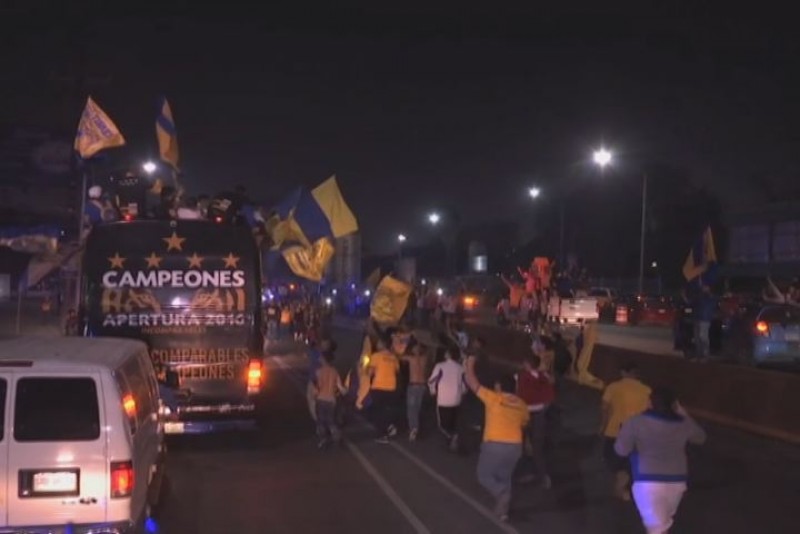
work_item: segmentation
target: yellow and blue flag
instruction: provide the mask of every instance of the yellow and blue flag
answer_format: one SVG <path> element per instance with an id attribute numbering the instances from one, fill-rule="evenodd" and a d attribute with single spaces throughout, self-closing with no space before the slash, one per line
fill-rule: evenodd
<path id="1" fill-rule="evenodd" d="M 295 190 L 274 208 L 274 214 L 265 224 L 271 240 L 273 250 L 281 250 L 284 260 L 295 275 L 315 281 L 320 280 L 334 252 L 333 242 L 335 238 L 347 235 L 358 230 L 357 220 L 344 199 L 334 175 L 311 191 L 301 187 Z"/>
<path id="2" fill-rule="evenodd" d="M 707 227 L 690 250 L 683 267 L 683 275 L 688 282 L 698 278 L 705 283 L 710 283 L 709 277 L 713 275 L 716 269 L 717 257 L 711 228 Z M 702 277 L 706 274 L 706 280 Z"/>
<path id="3" fill-rule="evenodd" d="M 341 237 L 358 231 L 356 218 L 345 201 L 338 186 L 335 176 L 333 176 L 309 192 L 306 188 L 298 188 L 276 206 L 275 212 L 280 220 L 274 241 L 277 245 L 292 241 L 309 246 L 323 237 L 334 238 Z"/>
<path id="4" fill-rule="evenodd" d="M 158 114 L 156 120 L 156 132 L 159 148 L 160 158 L 171 165 L 174 169 L 178 170 L 179 154 L 175 124 L 169 104 L 165 97 L 160 97 Z"/>
<path id="5" fill-rule="evenodd" d="M 283 257 L 292 272 L 298 276 L 317 282 L 321 281 L 324 271 L 334 254 L 334 248 L 328 237 L 323 237 L 315 242 L 311 247 L 301 246 L 292 246 L 282 250 Z"/>
<path id="6" fill-rule="evenodd" d="M 90 158 L 100 151 L 106 149 L 125 145 L 126 141 L 117 127 L 105 112 L 94 102 L 92 98 L 88 97 L 86 104 L 79 123 L 73 147 L 83 160 Z"/>

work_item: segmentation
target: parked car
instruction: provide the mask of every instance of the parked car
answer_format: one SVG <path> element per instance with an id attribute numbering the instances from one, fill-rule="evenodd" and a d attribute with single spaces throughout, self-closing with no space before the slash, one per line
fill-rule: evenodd
<path id="1" fill-rule="evenodd" d="M 743 363 L 758 365 L 783 364 L 800 364 L 800 309 L 794 306 L 777 304 L 758 304 L 743 308 L 743 313 L 732 320 L 727 330 L 723 346 L 723 357 Z"/>
<path id="2" fill-rule="evenodd" d="M 22 338 L 0 341 L 0 414 L 6 414 L 0 422 L 0 532 L 60 532 L 68 524 L 73 532 L 120 533 L 141 531 L 154 513 L 164 478 L 164 458 L 163 433 L 158 417 L 160 403 L 157 379 L 144 343 L 132 340 L 68 337 L 64 338 Z"/>
<path id="3" fill-rule="evenodd" d="M 616 293 L 613 289 L 606 287 L 591 287 L 588 292 L 588 296 L 597 300 L 598 311 L 600 321 L 606 321 L 613 322 L 615 317 L 615 307 L 618 297 Z"/>
<path id="4" fill-rule="evenodd" d="M 568 324 L 575 324 L 588 321 L 597 321 L 599 318 L 599 310 L 597 298 L 591 297 L 576 297 L 566 294 L 552 296 L 548 304 L 548 315 L 551 320 L 559 323 Z"/>
<path id="5" fill-rule="evenodd" d="M 650 325 L 672 327 L 675 322 L 676 316 L 676 308 L 674 300 L 669 297 L 663 296 L 642 296 L 630 302 L 629 323 L 637 325 Z"/>

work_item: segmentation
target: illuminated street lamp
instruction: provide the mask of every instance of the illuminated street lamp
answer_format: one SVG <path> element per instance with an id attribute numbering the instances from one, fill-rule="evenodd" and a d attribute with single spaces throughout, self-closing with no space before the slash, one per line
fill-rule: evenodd
<path id="1" fill-rule="evenodd" d="M 441 218 L 441 217 L 437 212 L 433 212 L 428 215 L 428 220 L 432 225 L 436 225 L 440 222 Z"/>
<path id="2" fill-rule="evenodd" d="M 529 187 L 528 192 L 529 196 L 533 199 L 537 199 L 540 195 L 541 193 L 541 189 L 537 187 Z"/>
<path id="3" fill-rule="evenodd" d="M 613 155 L 611 151 L 610 151 L 604 147 L 601 147 L 593 152 L 592 157 L 593 162 L 602 169 L 603 169 L 612 163 L 613 159 Z"/>
<path id="4" fill-rule="evenodd" d="M 399 243 L 404 243 L 407 239 L 407 238 L 404 234 L 400 233 L 399 235 L 398 233 L 397 239 Z"/>
<path id="5" fill-rule="evenodd" d="M 647 207 L 647 174 L 643 174 L 642 179 L 641 221 L 640 232 L 640 248 L 639 269 L 638 288 L 640 296 L 643 292 L 644 279 L 645 251 L 646 221 Z M 603 170 L 609 165 L 613 163 L 613 153 L 604 147 L 601 147 L 593 152 L 592 158 L 594 163 Z M 652 267 L 656 269 L 657 265 L 654 261 Z"/>
<path id="6" fill-rule="evenodd" d="M 157 168 L 157 166 L 154 162 L 150 161 L 146 161 L 142 166 L 143 171 L 149 175 L 154 173 Z"/>

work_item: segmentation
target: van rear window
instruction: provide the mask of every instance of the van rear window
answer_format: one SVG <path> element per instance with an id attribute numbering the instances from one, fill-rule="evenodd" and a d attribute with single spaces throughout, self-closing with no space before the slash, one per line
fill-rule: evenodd
<path id="1" fill-rule="evenodd" d="M 99 438 L 100 428 L 97 389 L 94 379 L 88 378 L 22 378 L 17 383 L 15 406 L 14 439 L 19 442 L 60 441 L 90 441 Z"/>

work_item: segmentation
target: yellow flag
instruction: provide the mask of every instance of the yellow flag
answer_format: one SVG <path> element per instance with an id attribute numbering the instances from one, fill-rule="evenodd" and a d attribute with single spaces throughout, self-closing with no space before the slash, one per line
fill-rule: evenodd
<path id="1" fill-rule="evenodd" d="M 411 291 L 411 286 L 390 276 L 387 276 L 382 279 L 375 292 L 371 305 L 371 316 L 377 323 L 395 323 L 399 322 L 405 311 Z"/>
<path id="2" fill-rule="evenodd" d="M 89 96 L 79 123 L 74 144 L 74 148 L 79 154 L 82 159 L 89 159 L 101 150 L 125 145 L 125 140 L 118 128 L 103 110 Z"/>
<path id="3" fill-rule="evenodd" d="M 179 156 L 176 130 L 170 106 L 166 98 L 161 97 L 160 102 L 159 112 L 156 119 L 156 133 L 159 146 L 159 151 L 161 159 L 171 165 L 174 169 L 178 169 L 178 164 Z"/>
<path id="4" fill-rule="evenodd" d="M 328 238 L 321 238 L 310 247 L 296 246 L 289 247 L 281 252 L 283 256 L 293 273 L 304 278 L 317 282 L 321 280 L 325 269 L 334 253 L 334 248 Z"/>
<path id="5" fill-rule="evenodd" d="M 353 233 L 358 230 L 358 225 L 357 220 L 345 201 L 338 186 L 335 176 L 334 175 L 311 191 L 312 195 L 327 219 L 330 223 L 331 231 L 334 237 L 339 237 Z"/>

